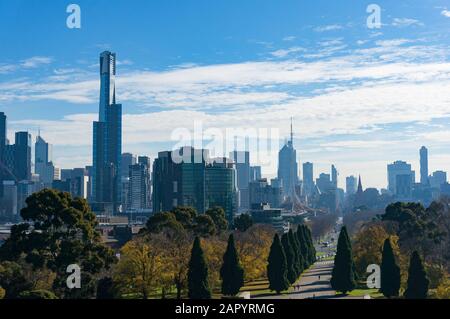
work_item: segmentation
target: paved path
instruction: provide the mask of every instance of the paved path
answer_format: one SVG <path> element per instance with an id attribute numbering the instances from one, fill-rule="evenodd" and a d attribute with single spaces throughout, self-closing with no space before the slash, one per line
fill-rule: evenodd
<path id="1" fill-rule="evenodd" d="M 317 262 L 307 271 L 302 275 L 299 281 L 297 281 L 295 285 L 300 285 L 300 290 L 296 289 L 297 290 L 281 295 L 270 295 L 258 297 L 256 298 L 260 299 L 335 299 L 360 299 L 355 297 L 342 296 L 336 295 L 335 291 L 331 287 L 329 282 L 331 278 L 331 274 L 333 267 L 333 261 L 323 261 L 321 262 Z"/>

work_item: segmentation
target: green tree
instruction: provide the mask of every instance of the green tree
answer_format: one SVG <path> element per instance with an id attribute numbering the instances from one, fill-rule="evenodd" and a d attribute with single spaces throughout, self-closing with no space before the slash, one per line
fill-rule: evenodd
<path id="1" fill-rule="evenodd" d="M 56 295 L 53 292 L 45 290 L 33 290 L 31 291 L 23 291 L 23 292 L 19 294 L 18 299 L 58 299 Z"/>
<path id="2" fill-rule="evenodd" d="M 217 232 L 220 233 L 227 230 L 228 228 L 228 221 L 227 221 L 224 209 L 221 207 L 217 206 L 207 210 L 205 213 L 206 215 L 210 216 L 214 223 Z"/>
<path id="3" fill-rule="evenodd" d="M 9 299 L 13 299 L 17 298 L 22 291 L 26 291 L 32 289 L 33 287 L 32 283 L 25 276 L 23 268 L 18 263 L 9 261 L 4 261 L 0 263 L 0 286 L 5 290 L 5 294 L 4 298 Z"/>
<path id="4" fill-rule="evenodd" d="M 347 227 L 343 226 L 340 233 L 338 240 L 337 248 L 337 252 L 334 261 L 334 267 L 332 273 L 332 277 L 330 282 L 333 289 L 341 292 L 344 294 L 353 290 L 356 286 L 354 269 L 355 269 L 352 258 L 352 251 L 351 246 L 347 232 L 346 228 Z"/>
<path id="5" fill-rule="evenodd" d="M 384 243 L 383 248 L 382 254 L 381 271 L 381 286 L 380 291 L 384 296 L 388 298 L 393 297 L 399 295 L 400 283 L 401 282 L 400 269 L 396 262 L 392 247 L 391 245 L 390 238 L 387 238 Z"/>
<path id="6" fill-rule="evenodd" d="M 236 248 L 233 234 L 230 234 L 226 251 L 223 257 L 223 263 L 221 268 L 220 273 L 222 281 L 222 288 L 221 290 L 222 294 L 232 296 L 237 294 L 244 283 L 244 271 L 240 264 L 238 254 Z"/>
<path id="7" fill-rule="evenodd" d="M 414 251 L 411 257 L 409 266 L 408 275 L 407 288 L 404 295 L 406 299 L 426 299 L 428 294 L 429 281 L 428 279 L 420 257 L 417 251 Z"/>
<path id="8" fill-rule="evenodd" d="M 193 244 L 189 265 L 188 276 L 188 295 L 190 299 L 207 299 L 211 298 L 211 293 L 208 280 L 208 268 L 200 242 L 199 237 L 196 237 Z"/>
<path id="9" fill-rule="evenodd" d="M 299 243 L 301 258 L 303 262 L 302 269 L 304 270 L 308 268 L 310 266 L 309 261 L 309 251 L 306 238 L 305 239 L 304 229 L 303 225 L 299 225 L 297 229 L 296 236 Z"/>
<path id="10" fill-rule="evenodd" d="M 314 245 L 313 239 L 312 238 L 312 234 L 310 229 L 308 226 L 304 225 L 304 232 L 307 243 L 308 251 L 308 259 L 309 265 L 311 265 L 315 263 L 316 259 L 316 251 Z"/>
<path id="11" fill-rule="evenodd" d="M 21 211 L 21 217 L 26 222 L 12 227 L 11 235 L 0 249 L 0 256 L 3 260 L 18 261 L 22 259 L 36 270 L 43 269 L 48 269 L 56 274 L 56 279 L 53 283 L 54 292 L 60 297 L 68 298 L 75 297 L 90 297 L 95 295 L 95 289 L 87 289 L 95 285 L 95 275 L 108 268 L 116 261 L 113 251 L 102 243 L 100 234 L 95 228 L 97 224 L 95 215 L 90 209 L 86 201 L 81 198 L 73 199 L 69 193 L 61 192 L 54 190 L 45 189 L 35 193 L 26 199 L 26 205 Z M 81 280 L 85 281 L 82 289 L 68 290 L 65 282 L 67 267 L 70 263 L 79 265 L 85 275 Z"/>
<path id="12" fill-rule="evenodd" d="M 216 227 L 213 220 L 209 215 L 204 214 L 197 216 L 195 219 L 194 229 L 194 233 L 196 236 L 205 237 L 212 236 L 217 233 L 216 232 Z"/>
<path id="13" fill-rule="evenodd" d="M 178 222 L 187 230 L 191 228 L 193 224 L 194 219 L 198 216 L 198 214 L 195 208 L 187 206 L 177 206 L 171 210 L 171 212 L 175 217 Z"/>
<path id="14" fill-rule="evenodd" d="M 295 257 L 294 262 L 294 266 L 296 273 L 297 278 L 303 271 L 303 261 L 299 245 L 297 238 L 294 234 L 294 233 L 291 228 L 288 233 L 289 239 L 290 243 L 291 242 Z"/>
<path id="15" fill-rule="evenodd" d="M 147 220 L 146 227 L 147 231 L 151 233 L 160 233 L 167 229 L 175 230 L 176 231 L 180 231 L 186 227 L 184 226 L 188 224 L 184 218 L 182 222 L 178 221 L 175 214 L 172 212 L 161 212 L 153 215 Z M 182 212 L 178 214 L 179 217 L 184 216 Z"/>
<path id="16" fill-rule="evenodd" d="M 248 214 L 242 214 L 240 215 L 234 219 L 234 228 L 241 232 L 245 232 L 248 229 L 253 225 L 253 221 L 252 217 Z"/>
<path id="17" fill-rule="evenodd" d="M 286 233 L 282 235 L 281 242 L 282 243 L 284 252 L 285 252 L 287 265 L 287 280 L 288 278 L 290 284 L 296 283 L 295 282 L 297 278 L 297 277 L 295 265 L 295 254 L 291 243 L 289 239 L 289 237 L 287 233 Z"/>
<path id="18" fill-rule="evenodd" d="M 278 234 L 275 234 L 271 247 L 268 259 L 267 274 L 269 282 L 269 290 L 276 291 L 278 295 L 283 291 L 289 288 L 289 282 L 287 276 L 288 269 L 287 265 L 286 256 Z"/>

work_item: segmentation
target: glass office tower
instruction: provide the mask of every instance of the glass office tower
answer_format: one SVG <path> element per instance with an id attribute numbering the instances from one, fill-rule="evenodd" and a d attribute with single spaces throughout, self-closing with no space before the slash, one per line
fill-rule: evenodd
<path id="1" fill-rule="evenodd" d="M 100 88 L 99 121 L 93 122 L 93 167 L 92 198 L 94 203 L 103 204 L 106 210 L 116 212 L 120 206 L 121 198 L 121 164 L 122 142 L 122 104 L 116 104 L 115 91 L 116 54 L 106 51 L 100 54 Z"/>

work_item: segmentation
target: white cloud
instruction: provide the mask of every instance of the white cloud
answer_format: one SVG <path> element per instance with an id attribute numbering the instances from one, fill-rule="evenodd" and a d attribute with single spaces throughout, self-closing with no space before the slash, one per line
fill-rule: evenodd
<path id="1" fill-rule="evenodd" d="M 393 26 L 398 27 L 406 27 L 414 25 L 419 26 L 424 26 L 424 24 L 418 20 L 409 18 L 394 18 L 392 24 Z"/>
<path id="2" fill-rule="evenodd" d="M 271 55 L 275 56 L 273 57 L 281 58 L 285 57 L 293 53 L 295 53 L 305 51 L 305 49 L 301 47 L 290 47 L 292 48 L 285 49 L 281 49 L 271 52 Z"/>
<path id="3" fill-rule="evenodd" d="M 445 18 L 446 17 L 450 18 L 450 10 L 444 9 L 446 10 L 441 11 L 441 16 L 442 14 Z"/>
<path id="4" fill-rule="evenodd" d="M 319 32 L 323 32 L 339 30 L 343 29 L 342 25 L 334 24 L 332 25 L 321 26 L 314 28 L 314 31 Z"/>

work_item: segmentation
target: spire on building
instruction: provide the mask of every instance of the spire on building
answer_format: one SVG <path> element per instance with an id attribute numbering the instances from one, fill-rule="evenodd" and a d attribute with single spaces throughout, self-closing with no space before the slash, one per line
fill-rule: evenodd
<path id="1" fill-rule="evenodd" d="M 359 194 L 363 193 L 362 181 L 361 180 L 361 175 L 359 175 L 359 179 L 358 183 L 357 194 Z"/>
<path id="2" fill-rule="evenodd" d="M 293 145 L 293 117 L 291 117 L 290 133 L 290 143 L 292 147 Z"/>

